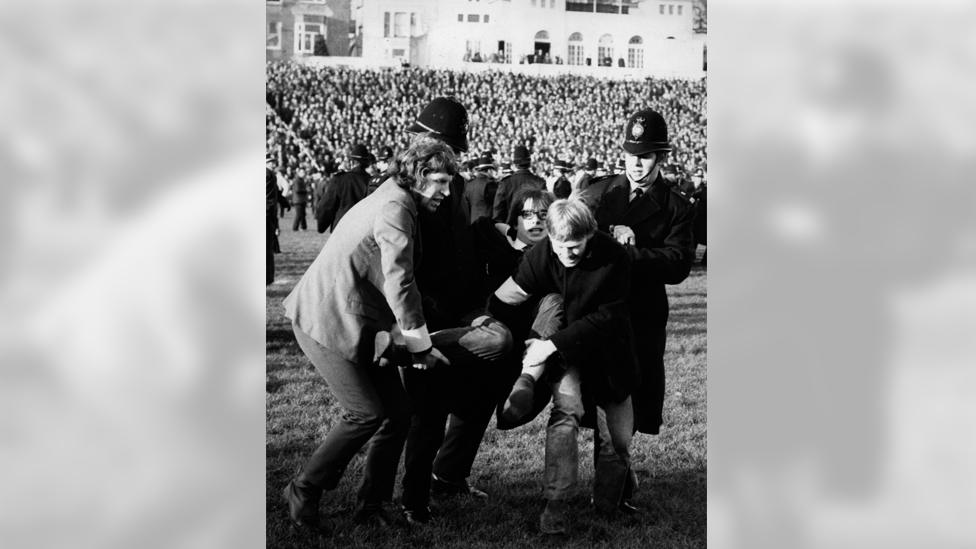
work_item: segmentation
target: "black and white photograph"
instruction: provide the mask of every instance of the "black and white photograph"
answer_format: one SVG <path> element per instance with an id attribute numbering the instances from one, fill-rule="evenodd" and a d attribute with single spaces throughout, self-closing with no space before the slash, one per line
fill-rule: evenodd
<path id="1" fill-rule="evenodd" d="M 706 521 L 707 85 L 705 1 L 565 0 L 267 1 L 266 115 L 267 298 L 266 463 L 267 547 L 503 547 L 552 544 L 568 547 L 704 547 Z"/>
<path id="2" fill-rule="evenodd" d="M 976 207 L 975 5 L 967 2 L 619 0 L 330 0 L 45 2 L 0 3 L 2 215 L 0 219 L 0 546 L 4 549 L 494 548 L 498 547 L 785 549 L 976 548 L 975 515 Z"/>

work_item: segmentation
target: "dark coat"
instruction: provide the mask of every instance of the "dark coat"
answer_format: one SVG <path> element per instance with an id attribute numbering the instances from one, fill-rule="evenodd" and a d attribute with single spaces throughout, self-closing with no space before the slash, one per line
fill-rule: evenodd
<path id="1" fill-rule="evenodd" d="M 281 192 L 277 185 L 276 179 L 274 174 L 270 169 L 266 169 L 266 284 L 271 284 L 274 280 L 275 267 L 274 254 L 280 251 L 277 234 L 278 226 L 278 219 L 277 212 L 278 204 L 281 199 Z"/>
<path id="2" fill-rule="evenodd" d="M 526 252 L 513 279 L 515 283 L 531 296 L 541 296 L 555 292 L 563 297 L 566 326 L 549 338 L 566 364 L 578 366 L 587 394 L 597 403 L 610 401 L 619 402 L 631 394 L 638 379 L 628 305 L 631 282 L 631 262 L 626 250 L 605 234 L 597 232 L 590 240 L 583 260 L 576 267 L 566 268 L 557 258 L 548 239 Z"/>
<path id="3" fill-rule="evenodd" d="M 693 234 L 695 211 L 690 202 L 670 186 L 659 176 L 644 196 L 630 203 L 630 186 L 626 175 L 622 174 L 594 182 L 584 194 L 584 200 L 594 209 L 599 229 L 610 232 L 610 225 L 627 225 L 635 232 L 636 246 L 625 246 L 632 261 L 631 319 L 635 335 L 637 356 L 641 374 L 640 386 L 634 392 L 635 426 L 640 432 L 656 434 L 661 426 L 665 384 L 663 358 L 665 348 L 668 313 L 668 303 L 665 284 L 679 284 L 688 276 L 694 257 L 695 244 Z"/>
<path id="4" fill-rule="evenodd" d="M 317 231 L 323 234 L 327 229 L 334 230 L 341 219 L 352 207 L 366 196 L 367 187 L 370 177 L 364 170 L 358 168 L 348 172 L 339 172 L 326 184 L 316 208 Z"/>
<path id="5" fill-rule="evenodd" d="M 482 174 L 465 183 L 465 196 L 470 207 L 470 219 L 472 223 L 482 217 L 491 217 L 494 200 L 499 183 L 495 179 Z"/>
<path id="6" fill-rule="evenodd" d="M 696 216 L 694 226 L 695 244 L 707 245 L 707 187 L 703 184 L 694 194 Z"/>
<path id="7" fill-rule="evenodd" d="M 493 201 L 491 217 L 496 221 L 503 222 L 507 222 L 511 201 L 514 195 L 520 190 L 527 187 L 538 189 L 546 189 L 545 180 L 534 174 L 527 168 L 519 168 L 513 173 L 500 181 Z"/>
<path id="8" fill-rule="evenodd" d="M 423 256 L 417 260 L 417 282 L 423 296 L 425 317 L 433 330 L 456 327 L 460 325 L 462 315 L 472 308 L 471 271 L 474 267 L 474 253 L 469 229 L 470 212 L 468 203 L 464 195 L 465 181 L 460 175 L 455 175 L 451 185 L 451 193 L 432 214 L 423 209 L 419 212 L 420 240 Z"/>
<path id="9" fill-rule="evenodd" d="M 291 201 L 292 205 L 303 207 L 307 206 L 310 192 L 308 181 L 302 177 L 296 177 L 292 185 L 292 190 Z"/>

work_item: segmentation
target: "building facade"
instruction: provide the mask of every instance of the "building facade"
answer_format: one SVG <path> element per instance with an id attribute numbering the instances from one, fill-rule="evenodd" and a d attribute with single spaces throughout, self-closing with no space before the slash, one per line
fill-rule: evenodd
<path id="1" fill-rule="evenodd" d="M 361 42 L 358 38 L 358 26 L 352 16 L 352 8 L 350 0 L 266 0 L 266 57 L 270 59 L 315 56 L 338 56 L 361 55 Z"/>
<path id="2" fill-rule="evenodd" d="M 700 76 L 704 70 L 704 35 L 694 32 L 694 9 L 692 0 L 367 0 L 361 8 L 363 55 L 366 61 L 375 64 L 388 64 L 392 61 L 436 68 L 459 68 L 471 63 L 495 63 L 505 65 L 544 64 L 621 69 L 631 73 Z"/>

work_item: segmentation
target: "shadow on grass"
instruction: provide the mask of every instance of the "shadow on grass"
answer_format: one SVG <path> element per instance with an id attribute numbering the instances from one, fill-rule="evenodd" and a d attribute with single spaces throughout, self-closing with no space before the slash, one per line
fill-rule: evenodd
<path id="1" fill-rule="evenodd" d="M 270 328 L 266 329 L 266 353 L 268 354 L 286 351 L 294 351 L 301 353 L 292 329 L 289 327 L 287 328 Z"/>

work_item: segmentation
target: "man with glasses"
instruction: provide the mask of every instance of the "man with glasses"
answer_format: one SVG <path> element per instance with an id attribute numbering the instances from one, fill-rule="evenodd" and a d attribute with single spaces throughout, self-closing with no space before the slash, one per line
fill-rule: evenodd
<path id="1" fill-rule="evenodd" d="M 659 113 L 650 108 L 631 115 L 625 126 L 623 146 L 625 172 L 594 183 L 582 196 L 594 212 L 600 229 L 606 231 L 625 247 L 633 263 L 633 278 L 630 308 L 641 380 L 633 395 L 635 430 L 649 434 L 658 434 L 661 425 L 665 384 L 664 356 L 669 306 L 664 284 L 680 284 L 689 274 L 694 257 L 695 244 L 693 234 L 695 211 L 692 204 L 664 179 L 660 169 L 672 148 L 669 143 L 667 123 Z M 620 491 L 610 495 L 624 512 L 637 512 L 631 501 L 637 477 L 629 471 Z M 598 460 L 611 449 L 601 448 L 604 441 L 594 446 Z"/>

